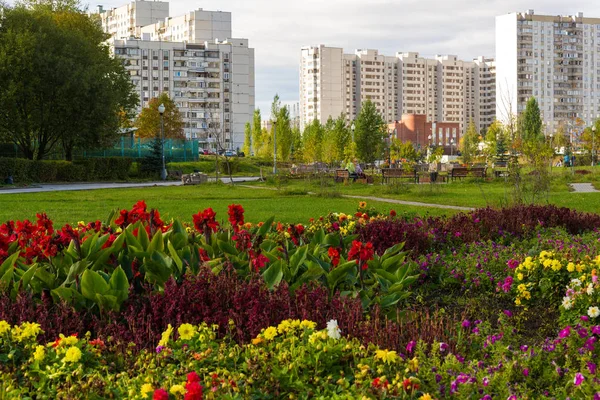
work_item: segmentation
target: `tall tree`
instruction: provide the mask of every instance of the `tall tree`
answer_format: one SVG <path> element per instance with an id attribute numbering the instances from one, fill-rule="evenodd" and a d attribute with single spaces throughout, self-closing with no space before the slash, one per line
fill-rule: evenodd
<path id="1" fill-rule="evenodd" d="M 261 115 L 260 109 L 255 109 L 253 116 L 252 125 L 252 150 L 255 155 L 258 156 L 263 145 L 263 141 L 264 141 L 263 137 Z"/>
<path id="2" fill-rule="evenodd" d="M 304 159 L 307 162 L 318 162 L 322 161 L 322 148 L 324 133 L 324 128 L 316 118 L 312 123 L 305 128 L 302 138 L 303 143 L 302 144 Z"/>
<path id="3" fill-rule="evenodd" d="M 107 36 L 96 21 L 77 9 L 67 1 L 58 1 L 50 8 L 50 1 L 42 2 L 30 2 L 12 7 L 4 6 L 0 15 L 0 136 L 16 144 L 29 159 L 42 159 L 56 147 L 62 146 L 67 159 L 71 158 L 73 149 L 77 147 L 94 148 L 112 144 L 118 135 L 119 111 L 130 113 L 137 103 L 129 77 L 119 60 L 113 59 L 104 43 Z"/>
<path id="4" fill-rule="evenodd" d="M 252 142 L 252 128 L 250 122 L 245 123 L 245 138 L 242 150 L 247 156 L 251 156 Z"/>
<path id="5" fill-rule="evenodd" d="M 468 128 L 464 136 L 460 139 L 460 143 L 459 147 L 461 151 L 461 155 L 463 163 L 468 164 L 473 162 L 476 156 L 479 143 L 479 136 L 477 130 L 473 121 L 471 120 L 469 123 Z"/>
<path id="6" fill-rule="evenodd" d="M 383 145 L 383 140 L 385 133 L 385 123 L 370 99 L 363 103 L 360 112 L 355 122 L 355 140 L 357 147 L 358 158 L 367 163 L 372 163 L 382 155 Z"/>
<path id="7" fill-rule="evenodd" d="M 488 128 L 484 138 L 484 152 L 488 160 L 492 160 L 496 157 L 498 145 L 501 141 L 504 147 L 504 151 L 506 151 L 506 143 L 503 136 L 504 136 L 503 128 L 501 122 L 496 119 Z"/>
<path id="8" fill-rule="evenodd" d="M 600 119 L 597 119 L 591 127 L 587 127 L 584 131 L 581 138 L 584 148 L 591 153 L 593 149 L 593 154 L 598 154 L 598 150 L 600 147 Z M 595 126 L 595 135 L 593 129 Z"/>
<path id="9" fill-rule="evenodd" d="M 164 129 L 164 138 L 181 139 L 185 138 L 183 127 L 183 122 L 181 114 L 173 100 L 169 97 L 168 93 L 164 92 L 156 98 L 152 98 L 149 102 L 147 107 L 143 108 L 136 121 L 137 131 L 137 135 L 143 138 L 153 138 L 161 135 L 161 125 L 160 114 L 158 109 L 161 104 L 165 106 L 165 111 L 163 115 Z"/>
<path id="10" fill-rule="evenodd" d="M 544 134 L 542 131 L 542 122 L 539 107 L 537 101 L 533 96 L 527 102 L 525 110 L 521 117 L 520 124 L 521 135 L 523 142 L 538 143 L 544 141 Z"/>
<path id="11" fill-rule="evenodd" d="M 335 160 L 340 161 L 344 159 L 344 151 L 349 145 L 351 141 L 351 131 L 346 122 L 346 116 L 342 113 L 334 122 L 333 128 L 335 144 Z"/>

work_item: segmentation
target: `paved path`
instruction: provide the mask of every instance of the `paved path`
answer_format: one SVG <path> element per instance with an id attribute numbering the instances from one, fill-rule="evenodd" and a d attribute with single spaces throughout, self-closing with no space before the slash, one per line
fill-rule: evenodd
<path id="1" fill-rule="evenodd" d="M 600 191 L 596 190 L 592 184 L 590 183 L 572 183 L 571 186 L 574 189 L 573 193 L 589 193 L 600 192 Z"/>
<path id="2" fill-rule="evenodd" d="M 367 196 L 345 195 L 340 196 L 344 198 L 349 198 L 361 200 L 365 200 L 381 202 L 385 203 L 405 205 L 421 207 L 437 208 L 444 209 L 449 209 L 463 211 L 472 211 L 476 209 L 474 208 L 457 206 L 428 203 L 417 202 L 411 201 L 407 201 L 385 198 Z M 248 185 L 238 185 L 240 186 L 248 188 L 269 190 L 273 190 L 277 191 L 279 189 L 276 188 L 260 187 Z M 317 193 L 311 192 L 306 193 L 310 195 L 314 195 Z"/>
<path id="3" fill-rule="evenodd" d="M 30 187 L 20 188 L 4 188 L 0 189 L 0 195 L 5 194 L 30 193 L 43 192 L 70 191 L 94 190 L 103 189 L 132 188 L 167 186 L 182 186 L 182 181 L 159 181 L 157 182 L 149 182 L 137 183 L 133 182 L 129 183 L 88 183 L 66 184 L 43 184 Z M 233 177 L 234 183 L 255 181 L 261 178 L 257 177 Z M 219 178 L 225 183 L 230 183 L 230 179 L 228 178 Z"/>

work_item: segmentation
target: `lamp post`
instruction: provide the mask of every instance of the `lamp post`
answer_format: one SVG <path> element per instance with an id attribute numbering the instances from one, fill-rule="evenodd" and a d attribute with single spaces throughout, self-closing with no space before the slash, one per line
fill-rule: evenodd
<path id="1" fill-rule="evenodd" d="M 455 142 L 454 138 L 453 137 L 450 141 L 451 149 L 451 156 L 453 156 L 453 149 Z"/>
<path id="2" fill-rule="evenodd" d="M 276 133 L 276 129 L 277 117 L 275 116 L 274 115 L 272 119 L 273 123 L 273 128 L 274 136 L 273 134 L 274 149 L 274 153 L 273 158 L 274 156 L 273 174 L 276 175 L 277 173 L 277 150 Z"/>
<path id="3" fill-rule="evenodd" d="M 550 164 L 550 169 L 552 172 L 552 166 L 554 159 L 555 153 L 554 155 L 553 138 L 553 133 L 550 133 L 549 138 L 550 136 L 550 149 L 552 152 Z"/>
<path id="4" fill-rule="evenodd" d="M 595 138 L 596 130 L 596 126 L 595 124 L 592 128 L 592 144 L 591 159 L 592 157 L 591 163 L 592 168 L 594 165 L 595 146 Z"/>
<path id="5" fill-rule="evenodd" d="M 167 173 L 165 165 L 164 146 L 164 120 L 163 115 L 165 111 L 165 107 L 164 104 L 160 104 L 158 108 L 158 111 L 160 115 L 161 127 L 161 151 L 162 163 L 161 178 L 164 182 L 165 181 L 167 177 Z"/>
<path id="6" fill-rule="evenodd" d="M 355 140 L 354 131 L 355 133 L 355 124 L 356 123 L 352 122 L 351 126 L 352 140 L 353 144 Z"/>

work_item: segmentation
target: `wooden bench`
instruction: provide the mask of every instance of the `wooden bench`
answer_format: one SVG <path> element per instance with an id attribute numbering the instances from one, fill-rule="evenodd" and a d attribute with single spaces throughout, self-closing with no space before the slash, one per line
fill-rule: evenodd
<path id="1" fill-rule="evenodd" d="M 347 182 L 350 176 L 349 171 L 344 169 L 336 169 L 334 172 L 334 182 L 338 183 L 343 182 Z"/>
<path id="2" fill-rule="evenodd" d="M 475 167 L 471 168 L 465 167 L 456 167 L 451 170 L 450 176 L 453 181 L 457 178 L 473 177 L 482 178 L 486 177 L 486 167 Z"/>
<path id="3" fill-rule="evenodd" d="M 416 170 L 410 171 L 406 171 L 402 169 L 382 168 L 381 170 L 383 183 L 385 184 L 389 183 L 390 180 L 395 179 L 408 179 L 414 181 L 414 183 L 419 183 L 419 176 Z"/>
<path id="4" fill-rule="evenodd" d="M 508 167 L 508 162 L 504 161 L 497 161 L 499 162 L 495 162 L 492 166 L 494 170 L 493 171 L 494 175 L 496 178 L 503 177 L 507 177 L 509 176 Z"/>

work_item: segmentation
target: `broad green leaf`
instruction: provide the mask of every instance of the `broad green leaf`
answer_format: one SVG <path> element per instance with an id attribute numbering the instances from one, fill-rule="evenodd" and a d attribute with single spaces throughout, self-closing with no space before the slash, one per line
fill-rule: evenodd
<path id="1" fill-rule="evenodd" d="M 51 294 L 70 304 L 73 304 L 82 302 L 83 298 L 79 292 L 74 289 L 70 287 L 59 287 L 52 290 Z"/>
<path id="2" fill-rule="evenodd" d="M 109 282 L 110 292 L 115 295 L 119 304 L 126 300 L 128 296 L 129 288 L 129 282 L 126 275 L 121 266 L 120 266 L 115 269 L 110 278 Z"/>
<path id="3" fill-rule="evenodd" d="M 301 265 L 303 264 L 307 257 L 308 251 L 308 246 L 304 245 L 296 250 L 290 258 L 289 264 L 292 277 L 295 277 Z"/>
<path id="4" fill-rule="evenodd" d="M 180 274 L 183 272 L 183 263 L 177 252 L 170 241 L 168 241 L 167 244 L 168 249 L 171 257 L 175 263 L 177 267 Z"/>
<path id="5" fill-rule="evenodd" d="M 259 228 L 257 235 L 262 237 L 266 235 L 266 234 L 270 229 L 274 220 L 274 218 L 276 217 L 272 216 Z"/>
<path id="6" fill-rule="evenodd" d="M 351 261 L 339 265 L 328 273 L 327 280 L 329 288 L 333 291 L 336 287 L 339 284 L 348 278 L 352 276 L 356 276 L 357 270 L 357 265 L 355 261 Z"/>
<path id="7" fill-rule="evenodd" d="M 105 295 L 97 294 L 95 299 L 94 300 L 99 306 L 101 310 L 114 310 L 114 311 L 118 310 L 118 301 L 116 296 L 110 295 Z"/>
<path id="8" fill-rule="evenodd" d="M 147 248 L 147 251 L 151 253 L 152 252 L 156 251 L 163 252 L 164 250 L 164 244 L 162 231 L 158 230 L 154 235 L 151 242 Z"/>
<path id="9" fill-rule="evenodd" d="M 217 242 L 220 249 L 225 253 L 230 254 L 236 256 L 239 254 L 238 250 L 228 242 L 219 240 L 218 242 Z"/>
<path id="10" fill-rule="evenodd" d="M 82 295 L 86 298 L 93 301 L 97 302 L 97 295 L 106 293 L 109 290 L 109 286 L 103 277 L 98 273 L 94 271 L 87 269 L 82 276 L 81 283 L 81 287 Z"/>
<path id="11" fill-rule="evenodd" d="M 3 277 L 10 269 L 11 273 L 18 258 L 20 253 L 18 252 L 14 252 L 16 253 L 10 255 L 0 266 L 0 277 Z M 12 273 L 11 276 L 12 278 Z"/>
<path id="12" fill-rule="evenodd" d="M 136 225 L 138 229 L 138 238 L 139 242 L 142 247 L 142 249 L 147 250 L 149 246 L 149 239 L 148 234 L 145 228 L 141 222 L 137 222 Z"/>
<path id="13" fill-rule="evenodd" d="M 263 278 L 269 289 L 272 289 L 280 283 L 283 277 L 282 267 L 280 259 L 277 261 L 272 263 L 262 274 Z"/>
<path id="14" fill-rule="evenodd" d="M 126 236 L 127 245 L 134 248 L 142 250 L 143 249 L 141 243 L 133 234 L 129 226 L 124 232 Z"/>
<path id="15" fill-rule="evenodd" d="M 64 281 L 61 286 L 68 286 L 75 282 L 75 278 L 81 274 L 85 271 L 87 267 L 87 263 L 85 260 L 81 260 L 72 264 L 69 270 L 67 277 Z"/>

